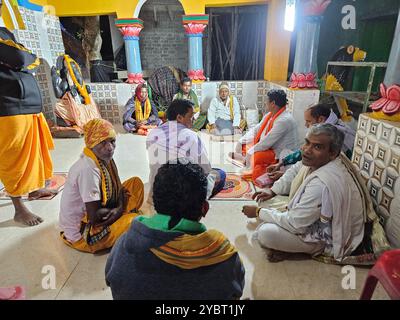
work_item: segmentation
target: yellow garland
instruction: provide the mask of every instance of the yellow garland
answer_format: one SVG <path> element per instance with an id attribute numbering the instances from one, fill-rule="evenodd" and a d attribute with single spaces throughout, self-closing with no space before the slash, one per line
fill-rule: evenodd
<path id="1" fill-rule="evenodd" d="M 12 47 L 17 48 L 15 49 L 20 50 L 32 54 L 32 52 L 23 46 L 11 40 L 4 40 L 0 38 L 0 44 L 3 44 Z M 32 64 L 31 64 L 26 67 L 27 70 L 32 70 L 36 68 L 40 65 L 40 60 L 37 56 L 35 60 Z"/>
<path id="2" fill-rule="evenodd" d="M 229 103 L 230 111 L 230 117 L 232 121 L 234 118 L 233 102 L 233 96 L 229 96 L 229 101 L 230 99 Z"/>
<path id="3" fill-rule="evenodd" d="M 113 192 L 112 188 L 116 187 L 116 190 L 114 194 L 118 196 L 120 192 L 121 184 L 116 167 L 113 159 L 109 164 L 110 170 L 109 172 L 110 176 L 110 180 L 107 185 L 107 179 L 105 173 L 102 168 L 98 159 L 91 149 L 85 147 L 83 151 L 85 155 L 93 160 L 101 173 L 101 204 L 104 208 L 106 206 L 108 201 L 112 198 Z M 113 185 L 112 176 L 114 177 L 115 185 Z"/>
<path id="4" fill-rule="evenodd" d="M 86 147 L 85 146 L 83 153 L 94 161 L 96 164 L 101 173 L 101 185 L 102 197 L 101 202 L 102 200 L 102 206 L 105 206 L 108 200 L 108 197 L 106 183 L 106 179 L 104 174 L 101 168 L 99 161 L 93 152 L 93 151 Z"/>
<path id="5" fill-rule="evenodd" d="M 64 57 L 66 64 L 68 70 L 70 74 L 74 84 L 77 88 L 79 92 L 84 98 L 85 104 L 87 105 L 91 103 L 89 92 L 88 94 L 84 81 L 82 85 L 77 81 L 76 77 L 71 65 L 73 62 L 77 68 L 80 73 L 81 71 L 79 66 L 71 57 L 70 59 L 69 55 L 64 55 Z"/>
<path id="6" fill-rule="evenodd" d="M 342 91 L 344 90 L 342 86 L 338 81 L 334 75 L 330 74 L 329 73 L 326 79 L 325 90 L 332 91 Z"/>
<path id="7" fill-rule="evenodd" d="M 135 118 L 137 121 L 141 121 L 146 120 L 149 118 L 151 111 L 151 106 L 150 101 L 147 97 L 145 104 L 145 112 L 143 116 L 143 113 L 141 103 L 137 97 L 135 97 Z"/>

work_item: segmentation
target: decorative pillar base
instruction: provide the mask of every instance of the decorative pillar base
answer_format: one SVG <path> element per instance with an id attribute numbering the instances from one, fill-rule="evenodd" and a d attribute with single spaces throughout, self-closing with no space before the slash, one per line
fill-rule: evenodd
<path id="1" fill-rule="evenodd" d="M 318 84 L 316 82 L 316 74 L 315 74 L 311 72 L 306 74 L 302 73 L 292 73 L 289 86 L 292 89 L 316 89 L 318 88 Z"/>
<path id="2" fill-rule="evenodd" d="M 188 72 L 188 76 L 191 80 L 196 81 L 205 81 L 206 79 L 205 75 L 204 77 L 204 72 L 201 68 L 200 70 L 189 70 Z"/>
<path id="3" fill-rule="evenodd" d="M 140 84 L 145 82 L 143 78 L 143 74 L 141 73 L 129 73 L 126 82 L 130 84 Z"/>

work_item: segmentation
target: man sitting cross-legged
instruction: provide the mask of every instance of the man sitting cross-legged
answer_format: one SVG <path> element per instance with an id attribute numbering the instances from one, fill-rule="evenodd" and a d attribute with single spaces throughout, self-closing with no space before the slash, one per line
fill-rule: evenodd
<path id="1" fill-rule="evenodd" d="M 126 110 L 123 116 L 123 127 L 127 132 L 136 133 L 140 135 L 147 135 L 150 130 L 156 127 L 162 123 L 161 119 L 159 119 L 157 109 L 154 104 L 150 99 L 148 95 L 148 87 L 144 84 L 139 84 L 135 90 L 135 95 L 128 100 L 125 106 Z"/>
<path id="2" fill-rule="evenodd" d="M 209 199 L 223 189 L 225 183 L 226 175 L 224 171 L 220 169 L 212 168 L 204 145 L 199 136 L 192 130 L 194 108 L 193 110 L 193 103 L 187 100 L 179 99 L 172 101 L 166 112 L 168 121 L 157 128 L 152 130 L 147 138 L 146 145 L 148 153 L 150 169 L 150 175 L 149 179 L 150 189 L 148 202 L 152 204 L 152 188 L 155 176 L 161 166 L 169 161 L 173 161 L 179 158 L 185 158 L 196 164 L 200 164 L 207 176 L 209 182 L 207 195 Z"/>
<path id="3" fill-rule="evenodd" d="M 352 153 L 355 137 L 355 131 L 349 127 L 342 121 L 335 114 L 327 104 L 319 103 L 305 110 L 304 115 L 305 124 L 306 128 L 318 123 L 328 123 L 333 125 L 342 132 L 344 133 L 344 142 L 342 148 L 343 153 L 345 153 L 348 158 L 351 159 Z M 271 165 L 267 168 L 269 176 L 273 181 L 278 180 L 282 176 L 284 171 L 280 169 L 284 166 L 292 165 L 301 160 L 301 150 L 297 150 L 290 154 L 281 160 L 277 164 Z"/>
<path id="4" fill-rule="evenodd" d="M 259 201 L 266 201 L 277 195 L 289 195 L 289 202 L 287 208 L 282 211 L 271 208 L 258 208 L 254 206 L 243 206 L 243 213 L 250 218 L 257 217 L 266 222 L 258 227 L 256 237 L 262 246 L 270 249 L 269 261 L 278 261 L 283 259 L 286 255 L 282 253 L 306 253 L 312 255 L 317 255 L 323 253 L 338 262 L 353 254 L 360 244 L 369 243 L 368 249 L 372 244 L 373 252 L 367 253 L 376 253 L 386 246 L 387 242 L 382 228 L 375 213 L 370 199 L 363 182 L 351 163 L 345 156 L 340 154 L 344 138 L 344 134 L 331 124 L 319 124 L 311 127 L 306 137 L 302 150 L 302 162 L 298 162 L 291 168 L 266 192 L 258 192 L 253 197 Z M 373 237 L 365 228 L 366 222 L 372 222 Z M 375 241 L 382 238 L 381 244 Z"/>
<path id="5" fill-rule="evenodd" d="M 173 100 L 179 99 L 183 99 L 191 101 L 194 105 L 194 120 L 192 129 L 195 131 L 201 130 L 204 126 L 207 120 L 207 114 L 200 114 L 201 110 L 200 109 L 200 104 L 198 98 L 196 94 L 192 88 L 192 80 L 188 77 L 183 77 L 180 82 L 180 88 L 178 92 L 174 95 Z"/>
<path id="6" fill-rule="evenodd" d="M 209 230 L 199 221 L 207 214 L 209 207 L 206 197 L 207 193 L 207 178 L 202 168 L 198 164 L 187 163 L 186 159 L 181 163 L 179 159 L 173 163 L 167 163 L 160 167 L 154 181 L 154 204 L 157 214 L 151 217 L 142 216 L 135 219 L 131 227 L 118 241 L 112 250 L 105 267 L 106 282 L 111 288 L 113 299 L 173 299 L 177 300 L 208 299 L 239 299 L 243 293 L 245 271 L 237 250 L 222 233 L 216 230 Z"/>
<path id="7" fill-rule="evenodd" d="M 95 119 L 90 121 L 84 126 L 85 142 L 86 146 L 80 158 L 70 169 L 61 200 L 60 217 L 61 236 L 66 244 L 78 250 L 92 253 L 112 247 L 117 239 L 128 229 L 133 219 L 137 216 L 144 199 L 144 187 L 142 181 L 137 177 L 131 178 L 121 184 L 113 156 L 116 145 L 116 133 L 111 123 L 102 119 Z"/>
<path id="8" fill-rule="evenodd" d="M 247 167 L 242 173 L 243 178 L 247 179 L 250 178 L 254 181 L 266 172 L 268 166 L 277 162 L 284 150 L 296 150 L 298 147 L 297 125 L 292 115 L 286 109 L 287 100 L 286 93 L 282 90 L 270 90 L 268 93 L 268 100 L 265 106 L 267 113 L 259 124 L 247 132 L 239 141 L 236 146 L 234 153 L 229 153 L 229 157 Z"/>
<path id="9" fill-rule="evenodd" d="M 222 136 L 236 134 L 234 133 L 240 134 L 245 125 L 241 120 L 241 116 L 240 107 L 237 98 L 230 93 L 229 86 L 227 82 L 222 82 L 219 87 L 219 93 L 218 97 L 214 97 L 211 101 L 208 110 L 207 115 L 207 119 L 209 123 L 207 126 L 209 132 L 215 135 Z"/>

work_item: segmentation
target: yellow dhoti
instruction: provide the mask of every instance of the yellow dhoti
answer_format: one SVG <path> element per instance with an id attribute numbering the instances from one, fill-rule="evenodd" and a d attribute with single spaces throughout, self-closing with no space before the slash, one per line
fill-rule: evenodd
<path id="1" fill-rule="evenodd" d="M 49 150 L 54 149 L 54 145 L 52 137 L 46 121 L 42 113 L 36 114 L 10 116 L 0 117 L 0 126 L 1 130 L 0 139 L 0 179 L 4 185 L 7 192 L 10 196 L 18 197 L 39 189 L 45 187 L 45 180 L 51 178 L 53 169 L 52 161 L 50 155 Z"/>
<path id="2" fill-rule="evenodd" d="M 61 236 L 64 242 L 69 246 L 80 251 L 88 252 L 92 253 L 112 247 L 120 236 L 128 230 L 133 219 L 139 215 L 139 209 L 143 203 L 144 197 L 144 185 L 140 178 L 136 177 L 133 177 L 122 183 L 122 186 L 129 191 L 130 195 L 126 210 L 120 218 L 110 226 L 97 228 L 91 228 L 89 236 L 87 233 L 88 219 L 87 214 L 81 222 L 82 239 L 76 242 L 72 243 L 65 238 L 61 232 Z"/>

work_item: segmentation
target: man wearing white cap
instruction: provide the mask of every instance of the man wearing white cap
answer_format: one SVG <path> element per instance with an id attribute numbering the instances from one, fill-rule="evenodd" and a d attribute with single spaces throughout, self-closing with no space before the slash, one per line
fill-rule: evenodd
<path id="1" fill-rule="evenodd" d="M 210 104 L 208 111 L 208 119 L 209 125 L 208 127 L 211 132 L 217 135 L 230 135 L 236 132 L 241 132 L 240 126 L 241 118 L 240 107 L 236 97 L 230 94 L 229 86 L 227 82 L 222 82 L 219 87 L 219 97 L 213 98 Z"/>

